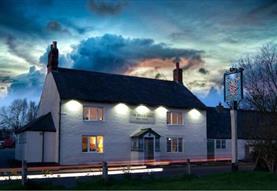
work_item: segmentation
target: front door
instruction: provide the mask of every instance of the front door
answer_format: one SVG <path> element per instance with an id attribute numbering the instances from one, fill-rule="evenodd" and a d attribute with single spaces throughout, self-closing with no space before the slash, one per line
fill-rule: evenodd
<path id="1" fill-rule="evenodd" d="M 152 137 L 148 137 L 144 138 L 144 159 L 147 160 L 153 160 L 154 158 L 154 138 Z"/>
<path id="2" fill-rule="evenodd" d="M 208 157 L 207 155 L 208 159 L 214 159 L 215 158 L 214 154 L 215 156 L 215 152 L 214 149 L 215 151 L 214 146 L 214 140 L 213 139 L 209 139 L 207 143 L 207 151 Z"/>

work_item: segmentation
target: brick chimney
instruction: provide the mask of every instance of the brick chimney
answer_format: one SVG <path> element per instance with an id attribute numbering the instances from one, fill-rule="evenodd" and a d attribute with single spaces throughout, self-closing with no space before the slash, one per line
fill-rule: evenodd
<path id="1" fill-rule="evenodd" d="M 57 43 L 58 42 L 54 41 L 53 42 L 51 45 L 50 52 L 48 54 L 48 60 L 47 69 L 47 73 L 49 73 L 53 71 L 57 70 L 58 66 L 59 52 L 57 47 Z"/>
<path id="2" fill-rule="evenodd" d="M 176 67 L 173 71 L 173 79 L 174 81 L 179 83 L 182 84 L 183 84 L 183 71 L 180 67 L 179 59 L 176 59 Z"/>

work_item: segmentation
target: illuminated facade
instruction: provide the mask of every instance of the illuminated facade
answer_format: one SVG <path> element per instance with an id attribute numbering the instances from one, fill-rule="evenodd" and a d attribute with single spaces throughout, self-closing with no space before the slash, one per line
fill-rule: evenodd
<path id="1" fill-rule="evenodd" d="M 50 113 L 55 127 L 55 131 L 49 132 L 42 127 L 35 131 L 30 128 L 20 133 L 21 137 L 24 134 L 33 134 L 32 139 L 28 139 L 23 143 L 17 144 L 16 158 L 21 159 L 22 157 L 29 162 L 53 162 L 63 164 L 82 164 L 99 162 L 104 161 L 119 161 L 168 160 L 177 160 L 189 158 L 206 158 L 207 154 L 206 123 L 206 115 L 205 106 L 198 100 L 194 100 L 198 105 L 195 107 L 176 107 L 165 104 L 163 99 L 161 103 L 150 104 L 146 102 L 130 103 L 130 100 L 108 101 L 93 101 L 71 97 L 67 99 L 63 98 L 63 93 L 59 89 L 61 85 L 58 81 L 60 77 L 68 73 L 74 80 L 74 70 L 64 69 L 58 69 L 58 71 L 53 71 L 47 75 L 43 92 L 41 98 L 39 109 L 39 115 L 41 118 Z M 176 82 L 121 76 L 124 78 L 130 78 L 141 83 L 146 81 L 146 85 L 153 83 L 163 84 L 164 83 L 182 88 L 184 86 Z M 106 77 L 107 82 L 111 74 L 100 74 Z M 77 71 L 77 79 L 79 74 L 92 72 Z M 176 96 L 183 96 L 178 91 Z M 162 90 L 154 84 L 158 91 Z M 122 77 L 116 74 L 117 78 Z M 185 94 L 183 99 L 187 99 Z M 63 83 L 66 81 L 62 79 Z"/>
<path id="2" fill-rule="evenodd" d="M 184 160 L 188 158 L 196 158 L 207 159 L 207 153 L 206 106 L 182 84 L 182 70 L 176 62 L 176 68 L 173 72 L 173 81 L 168 81 L 102 73 L 70 69 L 58 68 L 55 63 L 48 62 L 48 71 L 40 101 L 37 121 L 28 125 L 18 132 L 18 137 L 26 137 L 25 141 L 19 141 L 16 145 L 16 159 L 23 159 L 29 162 L 51 162 L 63 164 L 83 164 L 107 161 L 127 161 L 168 160 Z M 51 60 L 57 60 L 56 55 L 57 49 L 53 53 L 49 53 Z"/>

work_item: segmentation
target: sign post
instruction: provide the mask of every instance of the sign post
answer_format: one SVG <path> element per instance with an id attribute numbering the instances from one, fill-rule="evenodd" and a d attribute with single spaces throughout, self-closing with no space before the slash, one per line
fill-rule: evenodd
<path id="1" fill-rule="evenodd" d="M 243 69 L 241 68 L 230 68 L 230 71 L 224 73 L 224 101 L 228 103 L 231 107 L 230 113 L 231 119 L 231 125 L 232 155 L 232 171 L 237 171 L 238 169 L 238 160 L 237 139 L 237 112 L 238 104 L 243 98 Z"/>

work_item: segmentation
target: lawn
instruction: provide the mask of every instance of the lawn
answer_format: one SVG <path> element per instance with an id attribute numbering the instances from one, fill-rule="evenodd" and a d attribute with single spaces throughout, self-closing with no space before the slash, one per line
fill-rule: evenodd
<path id="1" fill-rule="evenodd" d="M 78 181 L 77 186 L 69 189 L 94 189 L 98 190 L 105 189 L 124 190 L 128 189 L 139 190 L 149 189 L 156 190 L 171 190 L 169 189 L 182 190 L 186 189 L 193 190 L 220 190 L 224 189 L 233 190 L 245 189 L 252 190 L 252 189 L 261 190 L 271 189 L 277 190 L 277 175 L 269 173 L 263 172 L 238 172 L 236 173 L 228 173 L 211 175 L 202 177 L 191 176 L 164 178 L 159 178 L 151 176 L 147 177 L 144 176 L 140 178 L 133 178 L 127 176 L 121 179 L 115 179 L 113 178 L 108 181 L 105 181 L 99 178 L 91 178 L 91 181 Z M 53 185 L 43 185 L 33 184 L 26 187 L 21 187 L 19 183 L 10 184 L 0 185 L 0 189 L 63 189 L 62 187 L 58 187 Z"/>

